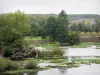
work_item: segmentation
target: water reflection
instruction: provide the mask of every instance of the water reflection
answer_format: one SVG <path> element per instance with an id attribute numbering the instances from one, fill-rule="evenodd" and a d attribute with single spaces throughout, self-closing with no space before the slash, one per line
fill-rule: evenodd
<path id="1" fill-rule="evenodd" d="M 67 72 L 67 68 L 58 68 L 58 69 L 60 73 L 61 74 L 65 74 Z"/>
<path id="2" fill-rule="evenodd" d="M 37 72 L 32 72 L 30 73 L 25 73 L 22 75 L 37 75 Z"/>

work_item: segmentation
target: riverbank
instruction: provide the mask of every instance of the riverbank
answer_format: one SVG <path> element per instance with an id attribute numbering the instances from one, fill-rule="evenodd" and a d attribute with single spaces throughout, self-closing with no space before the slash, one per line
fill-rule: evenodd
<path id="1" fill-rule="evenodd" d="M 29 73 L 33 72 L 32 73 L 39 71 L 48 70 L 46 69 L 55 68 L 69 68 L 80 67 L 81 64 L 91 65 L 93 63 L 100 64 L 100 60 L 95 61 L 97 60 L 87 60 L 89 59 L 85 60 L 87 59 L 83 60 L 79 59 L 81 60 L 73 60 L 72 62 L 68 62 L 67 60 L 63 58 L 64 59 L 41 59 L 27 58 L 29 59 L 25 59 L 21 61 L 14 61 L 20 64 L 20 69 L 13 71 L 8 71 L 3 73 L 2 75 L 13 75 L 18 74 Z M 24 64 L 28 61 L 30 61 L 31 60 L 36 60 L 38 63 L 38 68 L 36 69 L 24 69 L 24 65 L 22 64 Z"/>

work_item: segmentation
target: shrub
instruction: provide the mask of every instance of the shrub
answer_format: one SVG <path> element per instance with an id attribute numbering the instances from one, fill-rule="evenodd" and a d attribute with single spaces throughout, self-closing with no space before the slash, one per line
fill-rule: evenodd
<path id="1" fill-rule="evenodd" d="M 11 70 L 17 70 L 19 68 L 19 64 L 18 64 L 15 62 L 8 59 L 2 58 L 0 60 L 0 73 Z"/>
<path id="2" fill-rule="evenodd" d="M 39 57 L 51 57 L 50 51 L 43 51 L 39 53 Z"/>
<path id="3" fill-rule="evenodd" d="M 89 32 L 86 33 L 87 37 L 88 36 L 92 34 Z"/>
<path id="4" fill-rule="evenodd" d="M 63 52 L 60 48 L 56 48 L 50 51 L 43 51 L 39 53 L 39 57 L 52 57 L 59 56 L 63 56 L 64 52 L 64 50 Z"/>
<path id="5" fill-rule="evenodd" d="M 80 36 L 85 36 L 85 33 L 84 32 L 80 32 Z"/>
<path id="6" fill-rule="evenodd" d="M 8 63 L 7 70 L 15 70 L 19 69 L 19 64 L 15 63 L 17 62 L 11 61 L 9 62 Z"/>
<path id="7" fill-rule="evenodd" d="M 51 51 L 51 55 L 54 56 L 63 56 L 64 52 L 65 51 L 63 51 L 59 48 L 55 48 L 55 49 Z"/>
<path id="8" fill-rule="evenodd" d="M 33 60 L 29 61 L 28 61 L 25 66 L 25 69 L 36 69 L 37 67 L 37 61 Z"/>
<path id="9" fill-rule="evenodd" d="M 68 38 L 66 42 L 70 44 L 68 45 L 74 45 L 77 44 L 75 45 L 79 44 L 80 40 L 79 39 L 79 35 L 76 31 L 76 33 L 73 33 L 71 32 L 68 37 Z"/>
<path id="10" fill-rule="evenodd" d="M 11 47 L 8 46 L 4 48 L 4 56 L 7 57 L 12 57 L 10 56 L 14 54 L 14 49 Z"/>

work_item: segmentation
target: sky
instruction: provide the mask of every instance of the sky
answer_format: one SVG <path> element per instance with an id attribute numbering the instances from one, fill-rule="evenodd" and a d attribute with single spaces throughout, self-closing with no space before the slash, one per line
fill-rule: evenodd
<path id="1" fill-rule="evenodd" d="M 0 0 L 0 13 L 5 13 L 14 12 L 18 10 L 19 10 L 28 14 L 47 14 L 51 13 L 54 14 L 52 13 L 58 14 L 61 10 L 65 10 L 67 13 L 68 14 L 100 14 L 100 0 Z"/>

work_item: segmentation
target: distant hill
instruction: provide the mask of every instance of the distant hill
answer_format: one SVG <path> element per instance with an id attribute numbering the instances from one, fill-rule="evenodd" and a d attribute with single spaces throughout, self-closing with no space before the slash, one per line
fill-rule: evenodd
<path id="1" fill-rule="evenodd" d="M 100 18 L 100 15 L 94 14 L 68 14 L 69 19 L 71 20 L 75 20 L 83 18 Z M 34 17 L 46 17 L 53 16 L 57 16 L 59 14 L 29 14 L 32 15 Z"/>
<path id="2" fill-rule="evenodd" d="M 79 19 L 70 21 L 73 23 L 78 23 L 76 24 L 83 22 L 83 21 L 87 24 L 88 23 L 92 24 L 96 24 L 95 18 L 81 18 Z"/>
<path id="3" fill-rule="evenodd" d="M 71 20 L 75 20 L 85 18 L 91 18 L 98 19 L 99 18 L 100 20 L 100 15 L 94 14 L 71 14 L 73 15 L 69 15 L 71 19 Z"/>

